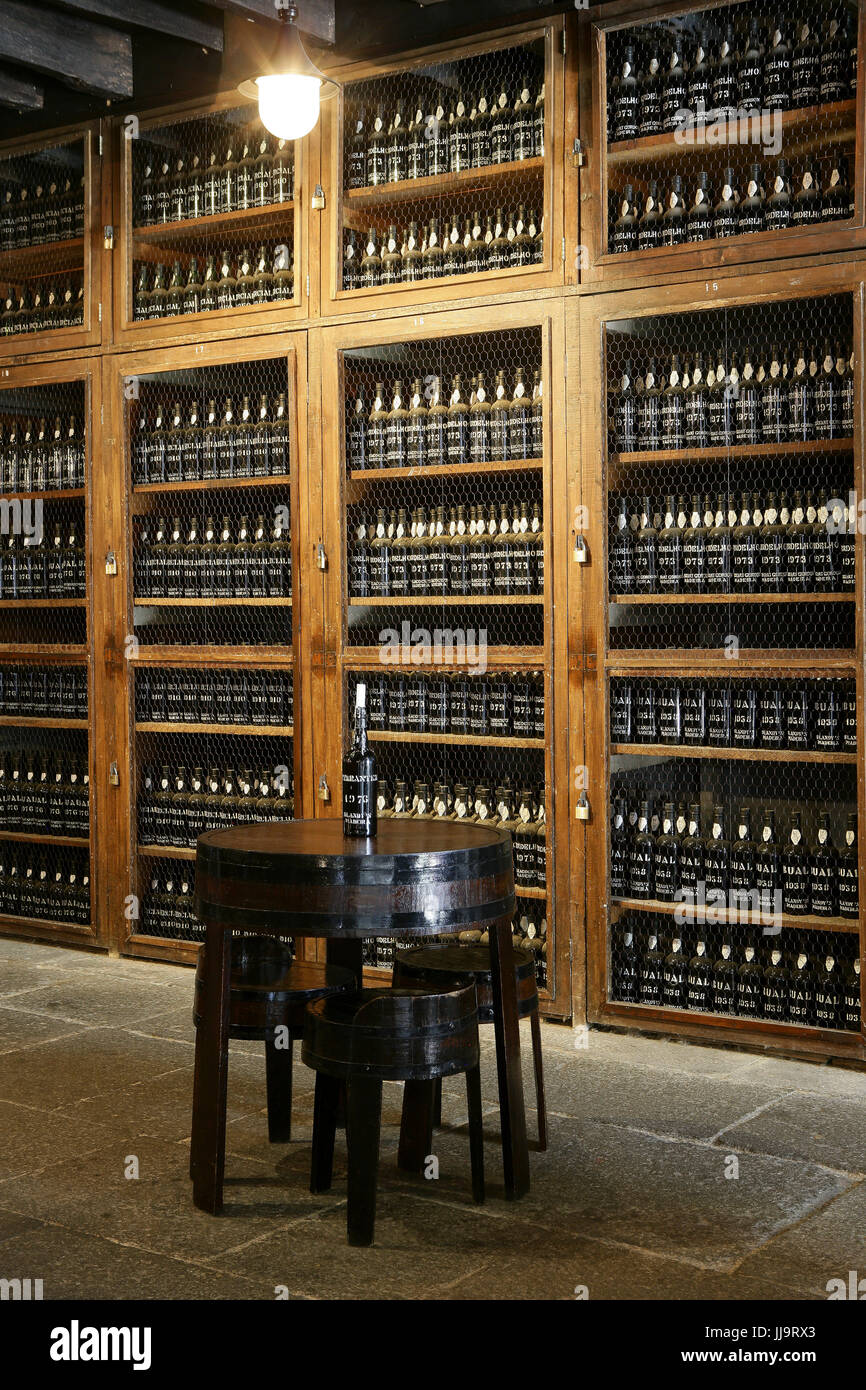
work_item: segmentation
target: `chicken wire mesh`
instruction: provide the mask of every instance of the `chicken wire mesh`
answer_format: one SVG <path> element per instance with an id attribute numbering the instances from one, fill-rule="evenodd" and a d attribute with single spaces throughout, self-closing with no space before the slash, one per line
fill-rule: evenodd
<path id="1" fill-rule="evenodd" d="M 347 291 L 538 265 L 544 261 L 545 58 L 543 37 L 523 44 L 494 49 L 454 61 L 415 67 L 346 85 L 342 151 L 343 217 L 341 285 Z"/>
<path id="2" fill-rule="evenodd" d="M 356 350 L 342 354 L 346 416 L 348 641 L 350 646 L 380 646 L 391 633 L 430 631 L 430 642 L 435 645 L 434 621 L 441 640 L 465 649 L 489 645 L 541 647 L 544 641 L 545 507 L 543 480 L 543 395 L 540 329 L 535 328 Z"/>
<path id="3" fill-rule="evenodd" d="M 608 566 L 611 651 L 676 648 L 721 650 L 811 648 L 849 652 L 854 649 L 856 504 L 853 495 L 854 400 L 853 307 L 851 295 L 838 294 L 622 321 L 607 324 L 608 422 Z"/>
<path id="4" fill-rule="evenodd" d="M 85 150 L 83 138 L 28 152 L 18 153 L 0 159 L 0 338 L 77 326 L 84 322 L 84 237 L 86 201 Z"/>
<path id="5" fill-rule="evenodd" d="M 860 1032 L 861 982 L 858 937 L 852 934 L 788 930 L 780 937 L 768 938 L 744 926 L 670 927 L 664 919 L 648 913 L 627 912 L 615 927 L 611 966 L 611 997 L 619 1003 L 690 1012 L 702 1016 L 731 1016 L 768 1023 L 851 1032 Z"/>
<path id="6" fill-rule="evenodd" d="M 608 199 L 607 248 L 613 254 L 651 251 L 655 248 L 850 221 L 855 217 L 854 168 L 856 117 L 858 24 L 856 0 L 798 0 L 793 11 L 782 13 L 775 0 L 750 1 L 689 12 L 607 32 L 605 41 Z"/>
<path id="7" fill-rule="evenodd" d="M 133 547 L 132 592 L 135 637 L 140 645 L 280 646 L 290 656 L 292 643 L 291 432 L 287 365 L 281 358 L 157 373 L 125 379 L 127 448 L 132 474 Z"/>
<path id="8" fill-rule="evenodd" d="M 127 308 L 133 320 L 160 319 L 295 300 L 294 253 L 295 144 L 272 136 L 246 106 L 148 127 L 131 140 L 131 302 Z"/>

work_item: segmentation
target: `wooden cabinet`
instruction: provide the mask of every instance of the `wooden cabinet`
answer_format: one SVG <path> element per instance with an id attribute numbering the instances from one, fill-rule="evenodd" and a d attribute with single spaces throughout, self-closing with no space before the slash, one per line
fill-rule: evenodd
<path id="1" fill-rule="evenodd" d="M 260 124 L 255 107 L 234 95 L 219 98 L 207 105 L 184 106 L 118 122 L 113 130 L 117 176 L 115 195 L 117 226 L 114 291 L 114 332 L 117 345 L 131 347 L 155 341 L 194 341 L 239 330 L 254 333 L 305 318 L 310 311 L 309 180 L 317 181 L 317 137 L 297 143 L 276 141 Z"/>
<path id="2" fill-rule="evenodd" d="M 70 944 L 105 944 L 104 879 L 100 871 L 99 824 L 109 808 L 108 768 L 93 755 L 102 740 L 105 714 L 94 688 L 94 654 L 105 629 L 101 608 L 103 586 L 94 557 L 99 549 L 99 518 L 94 509 L 93 464 L 101 414 L 99 363 L 56 359 L 46 366 L 4 367 L 0 384 L 2 554 L 0 558 L 0 874 L 0 931 Z"/>
<path id="3" fill-rule="evenodd" d="M 539 955 L 539 974 L 550 1013 L 571 1014 L 566 810 L 562 782 L 566 755 L 565 684 L 553 654 L 565 637 L 564 558 L 567 531 L 564 510 L 556 505 L 565 469 L 564 437 L 555 425 L 563 410 L 556 365 L 562 354 L 562 316 L 558 306 L 501 305 L 495 330 L 483 310 L 427 314 L 421 319 L 322 330 L 316 334 L 322 406 L 324 588 L 323 665 L 329 720 L 314 755 L 316 780 L 329 790 L 324 814 L 339 814 L 340 757 L 349 732 L 357 682 L 366 682 L 370 705 L 370 734 L 380 775 L 380 814 L 504 818 L 512 825 L 517 849 L 518 907 L 516 930 Z"/>
<path id="4" fill-rule="evenodd" d="M 98 122 L 83 127 L 53 132 L 29 141 L 3 142 L 0 149 L 0 359 L 51 351 L 65 353 L 100 343 L 108 308 L 107 291 L 103 279 L 102 239 L 107 205 L 103 203 L 103 124 Z"/>
<path id="5" fill-rule="evenodd" d="M 856 962 L 862 960 L 862 904 L 851 885 L 863 866 L 863 552 L 856 515 L 863 484 L 863 266 L 743 277 L 722 287 L 682 286 L 584 299 L 573 333 L 582 345 L 583 399 L 602 402 L 584 423 L 583 502 L 591 519 L 591 563 L 583 570 L 584 668 L 592 676 L 584 704 L 591 819 L 587 827 L 588 1019 L 841 1056 L 864 1056 Z M 752 997 L 772 964 L 788 999 Z M 848 983 L 847 1014 L 827 1012 L 826 993 L 840 979 Z M 723 994 L 725 952 L 731 954 L 734 997 Z M 797 999 L 801 971 L 808 975 L 805 1004 Z"/>
<path id="6" fill-rule="evenodd" d="M 309 809 L 300 749 L 311 734 L 299 693 L 307 577 L 303 563 L 306 437 L 305 384 L 307 371 L 305 335 L 281 335 L 129 354 L 106 359 L 106 391 L 111 404 L 115 488 L 122 501 L 115 544 L 121 557 L 107 674 L 113 677 L 121 782 L 118 836 L 122 869 L 113 878 L 111 920 L 122 925 L 117 944 L 128 953 L 187 958 L 201 940 L 192 912 L 194 841 L 202 829 L 248 819 L 283 817 Z"/>
<path id="7" fill-rule="evenodd" d="M 494 32 L 466 45 L 432 47 L 387 63 L 354 65 L 334 72 L 342 85 L 337 98 L 323 109 L 323 176 L 328 198 L 321 304 L 326 315 L 341 315 L 407 309 L 424 301 L 449 302 L 504 293 L 527 293 L 563 283 L 562 149 L 565 39 L 562 20 L 552 19 L 546 23 Z"/>
<path id="8" fill-rule="evenodd" d="M 725 5 L 604 6 L 585 24 L 582 51 L 590 71 L 580 81 L 587 165 L 581 187 L 583 267 L 586 284 L 634 284 L 665 275 L 732 273 L 753 263 L 812 254 L 833 255 L 864 244 L 864 162 L 862 90 L 855 89 L 858 65 L 862 84 L 866 6 L 821 3 L 804 15 L 782 16 L 777 5 L 747 1 Z"/>

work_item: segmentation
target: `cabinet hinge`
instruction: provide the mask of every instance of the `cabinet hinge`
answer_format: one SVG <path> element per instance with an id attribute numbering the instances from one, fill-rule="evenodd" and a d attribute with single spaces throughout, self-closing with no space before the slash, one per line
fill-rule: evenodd
<path id="1" fill-rule="evenodd" d="M 103 155 L 103 136 L 101 132 L 98 136 L 98 153 L 100 157 Z"/>
<path id="2" fill-rule="evenodd" d="M 562 54 L 566 57 L 567 49 L 567 32 L 564 26 L 563 27 L 561 37 Z"/>
<path id="3" fill-rule="evenodd" d="M 306 294 L 308 301 L 311 293 L 311 281 L 309 273 L 306 276 Z"/>
<path id="4" fill-rule="evenodd" d="M 103 302 L 99 301 L 98 308 L 98 322 L 102 324 L 102 316 L 103 318 L 102 309 L 102 303 Z"/>

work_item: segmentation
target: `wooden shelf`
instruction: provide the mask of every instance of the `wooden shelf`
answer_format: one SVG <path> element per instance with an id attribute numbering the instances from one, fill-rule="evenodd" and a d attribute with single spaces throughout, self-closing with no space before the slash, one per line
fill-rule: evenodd
<path id="1" fill-rule="evenodd" d="M 522 887 L 515 884 L 515 896 L 537 900 L 546 900 L 548 896 L 548 890 L 544 888 L 538 888 Z"/>
<path id="2" fill-rule="evenodd" d="M 16 831 L 0 830 L 0 841 L 7 842 L 22 842 L 50 846 L 89 848 L 90 842 L 89 838 L 39 834 L 22 831 Z"/>
<path id="3" fill-rule="evenodd" d="M 542 469 L 544 459 L 528 459 L 519 461 L 497 461 L 485 463 L 466 463 L 433 467 L 419 467 L 360 469 L 351 470 L 347 476 L 352 483 L 359 483 L 382 480 L 436 478 L 455 476 L 470 476 L 476 479 L 489 473 L 508 473 Z"/>
<path id="4" fill-rule="evenodd" d="M 532 176 L 536 178 L 543 176 L 545 161 L 540 155 L 528 159 L 438 175 L 343 191 L 343 203 L 350 208 L 385 206 L 428 199 L 437 200 L 453 191 L 465 195 L 476 189 L 488 191 L 500 184 L 509 184 L 513 192 L 513 181 L 516 176 Z"/>
<path id="5" fill-rule="evenodd" d="M 825 752 L 813 750 L 745 749 L 726 747 L 717 748 L 700 746 L 656 744 L 617 744 L 610 746 L 610 754 L 618 756 L 668 756 L 672 757 L 720 760 L 740 760 L 766 762 L 789 762 L 856 765 L 859 757 L 855 752 Z"/>
<path id="6" fill-rule="evenodd" d="M 519 749 L 544 749 L 546 745 L 544 739 L 485 736 L 434 733 L 405 733 L 389 731 L 368 730 L 368 740 L 385 743 L 405 743 L 443 745 L 497 747 Z"/>
<path id="7" fill-rule="evenodd" d="M 696 673 L 734 678 L 751 676 L 757 671 L 770 671 L 774 674 L 797 677 L 810 673 L 852 675 L 856 673 L 856 652 L 847 649 L 805 650 L 801 649 L 741 648 L 735 664 L 717 649 L 657 649 L 626 650 L 609 653 L 604 664 L 612 673 L 637 675 L 657 674 L 668 677 L 675 666 L 686 666 Z"/>
<path id="8" fill-rule="evenodd" d="M 648 912 L 672 917 L 677 911 L 686 909 L 690 915 L 687 925 L 705 925 L 709 913 L 709 924 L 726 924 L 756 927 L 779 925 L 783 928 L 834 931 L 859 934 L 859 923 L 855 918 L 827 917 L 805 915 L 748 913 L 732 908 L 715 907 L 710 903 L 693 905 L 680 902 L 663 902 L 651 899 L 613 898 L 613 905 L 623 910 Z"/>
<path id="9" fill-rule="evenodd" d="M 455 672 L 465 674 L 471 673 L 471 669 L 465 660 L 419 663 L 407 661 L 403 664 L 383 665 L 380 647 L 352 646 L 344 648 L 344 657 L 347 669 L 370 670 L 382 672 L 411 670 L 414 674 Z M 487 670 L 540 669 L 545 665 L 545 649 L 538 647 L 489 646 L 485 653 Z"/>
<path id="10" fill-rule="evenodd" d="M 88 660 L 88 647 L 84 644 L 21 643 L 13 642 L 0 642 L 0 656 L 8 655 L 14 657 L 35 657 L 41 660 L 46 658 L 59 657 L 70 657 L 77 658 L 84 662 Z"/>
<path id="11" fill-rule="evenodd" d="M 291 608 L 293 602 L 292 598 L 255 597 L 243 598 L 175 598 L 137 597 L 132 600 L 135 607 L 202 607 L 215 608 L 238 607 L 276 607 Z"/>
<path id="12" fill-rule="evenodd" d="M 84 240 L 82 236 L 70 239 L 0 252 L 0 281 L 4 282 L 20 278 L 26 279 L 55 277 L 63 271 L 82 270 L 84 265 Z"/>
<path id="13" fill-rule="evenodd" d="M 59 501 L 73 499 L 83 499 L 86 493 L 84 488 L 71 488 L 69 489 L 62 489 L 8 493 L 0 493 L 0 501 L 15 499 L 20 501 L 37 500 Z"/>
<path id="14" fill-rule="evenodd" d="M 630 140 L 609 143 L 607 151 L 607 167 L 658 162 L 674 157 L 681 158 L 695 152 L 723 156 L 726 163 L 730 161 L 730 146 L 743 146 L 739 137 L 740 121 L 700 122 L 687 129 Z M 839 143 L 846 138 L 853 139 L 856 116 L 856 102 L 854 99 L 779 112 L 786 156 Z M 710 145 L 703 138 L 707 129 L 717 126 L 732 136 L 731 140 L 719 138 Z M 788 138 L 796 133 L 806 137 L 798 143 L 796 150 L 789 149 Z M 829 128 L 836 122 L 851 129 Z"/>
<path id="15" fill-rule="evenodd" d="M 248 666 L 252 663 L 256 666 L 265 665 L 287 667 L 294 665 L 294 654 L 291 646 L 263 646 L 175 645 L 157 644 L 146 646 L 139 645 L 138 654 L 130 659 L 131 664 L 180 666 L 197 665 L 207 668 L 212 666 L 233 665 Z"/>
<path id="16" fill-rule="evenodd" d="M 852 452 L 854 447 L 854 439 L 847 438 L 817 439 L 805 441 L 787 441 L 779 443 L 741 444 L 672 450 L 651 450 L 614 453 L 609 456 L 609 463 L 614 466 L 674 463 L 726 461 L 741 459 L 776 457 L 785 458 L 803 455 L 828 455 Z"/>
<path id="17" fill-rule="evenodd" d="M 24 599 L 0 599 L 0 609 L 34 609 L 57 608 L 85 608 L 88 600 L 84 597 L 78 598 L 54 598 Z"/>
<path id="18" fill-rule="evenodd" d="M 220 491 L 289 486 L 292 480 L 288 475 L 267 475 L 262 477 L 243 477 L 227 479 L 187 480 L 176 482 L 137 484 L 133 485 L 132 491 L 134 495 L 143 495 L 156 494 L 161 496 L 167 493 L 207 491 L 212 492 Z"/>
<path id="19" fill-rule="evenodd" d="M 720 604 L 801 603 L 830 603 L 855 602 L 856 594 L 852 591 L 843 593 L 776 593 L 680 594 L 643 594 L 610 596 L 610 604 L 627 605 Z"/>
<path id="20" fill-rule="evenodd" d="M 786 1043 L 782 1056 L 796 1055 L 804 1051 L 821 1056 L 839 1055 L 840 1051 L 860 1058 L 862 1046 L 861 1034 L 852 1030 L 833 1030 L 735 1014 L 719 1014 L 616 1000 L 607 1000 L 600 1019 L 605 1025 L 642 1029 L 668 1036 L 692 1037 L 707 1042 L 713 1037 L 707 1026 L 722 1034 L 718 1041 L 740 1047 L 766 1047 L 771 1037 Z"/>
<path id="21" fill-rule="evenodd" d="M 88 730 L 90 722 L 86 719 L 45 717 L 7 715 L 0 715 L 0 727 L 7 727 L 73 729 Z"/>
<path id="22" fill-rule="evenodd" d="M 294 726 L 235 725 L 231 724 L 190 723 L 142 721 L 135 724 L 136 733 L 175 733 L 187 735 L 203 734 L 210 735 L 227 735 L 273 737 L 294 737 Z"/>
<path id="23" fill-rule="evenodd" d="M 55 930 L 59 932 L 76 933 L 89 936 L 93 936 L 93 928 L 92 923 L 64 922 L 46 918 L 0 914 L 0 931 L 10 931 L 25 934 L 36 929 Z"/>
<path id="24" fill-rule="evenodd" d="M 137 845 L 137 853 L 139 857 L 152 858 L 168 858 L 195 861 L 197 851 L 195 847 L 184 847 L 149 845 Z"/>
<path id="25" fill-rule="evenodd" d="M 544 605 L 544 596 L 515 595 L 507 596 L 486 595 L 474 597 L 470 596 L 449 596 L 445 597 L 426 595 L 424 596 L 399 596 L 391 598 L 350 598 L 348 602 L 349 606 L 355 608 L 386 607 L 469 607 L 499 605 L 512 606 Z"/>
<path id="26" fill-rule="evenodd" d="M 132 236 L 134 242 L 152 246 L 165 244 L 167 251 L 173 251 L 178 241 L 185 242 L 206 239 L 209 233 L 235 232 L 257 229 L 263 232 L 280 225 L 289 214 L 293 216 L 296 205 L 295 200 L 284 202 L 175 222 L 153 224 L 133 227 Z M 216 245 L 217 237 L 211 242 Z"/>

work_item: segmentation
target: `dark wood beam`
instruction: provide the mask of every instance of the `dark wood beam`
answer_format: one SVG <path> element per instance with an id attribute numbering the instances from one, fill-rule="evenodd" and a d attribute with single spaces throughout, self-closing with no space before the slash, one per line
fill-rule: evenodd
<path id="1" fill-rule="evenodd" d="M 196 7 L 195 12 L 183 10 L 156 0 L 106 0 L 52 0 L 55 5 L 90 16 L 112 20 L 126 26 L 156 31 L 221 53 L 224 44 L 222 19 L 203 7 Z"/>
<path id="2" fill-rule="evenodd" d="M 44 92 L 42 88 L 24 79 L 4 68 L 0 68 L 0 105 L 21 110 L 42 110 L 44 103 Z"/>
<path id="3" fill-rule="evenodd" d="M 303 35 L 321 43 L 334 44 L 336 31 L 335 0 L 297 0 L 299 12 L 298 17 L 298 26 Z M 276 11 L 274 0 L 209 0 L 216 7 L 253 20 L 266 19 L 276 21 Z"/>
<path id="4" fill-rule="evenodd" d="M 23 4 L 16 0 L 0 0 L 0 58 L 52 75 L 67 85 L 107 97 L 125 98 L 133 95 L 132 48 L 130 36 L 114 29 L 85 22 L 71 15 Z"/>

